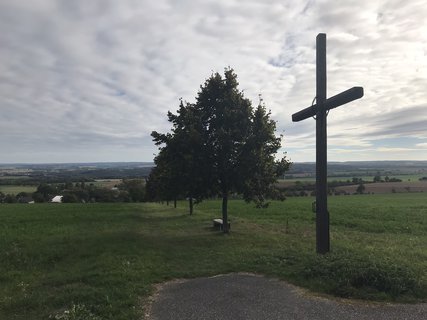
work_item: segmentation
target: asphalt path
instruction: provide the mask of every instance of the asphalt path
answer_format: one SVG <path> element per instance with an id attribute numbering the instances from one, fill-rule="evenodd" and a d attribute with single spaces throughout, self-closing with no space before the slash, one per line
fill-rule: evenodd
<path id="1" fill-rule="evenodd" d="M 355 319 L 362 320 L 366 319 L 383 320 L 403 319 L 412 320 L 427 320 L 427 304 L 384 304 L 320 297 L 282 281 L 251 274 L 229 274 L 212 277 L 187 280 L 177 280 L 160 285 L 147 307 L 146 320 L 153 320 L 194 320 L 241 320 L 297 320 L 306 320 Z"/>

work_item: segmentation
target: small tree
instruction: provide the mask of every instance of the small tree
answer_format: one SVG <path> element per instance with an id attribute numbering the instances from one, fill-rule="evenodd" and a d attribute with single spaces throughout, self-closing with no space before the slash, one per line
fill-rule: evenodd
<path id="1" fill-rule="evenodd" d="M 145 200 L 145 181 L 142 179 L 124 179 L 120 185 L 118 186 L 120 190 L 125 191 L 126 191 L 128 196 L 129 200 L 136 202 L 141 202 Z"/>
<path id="2" fill-rule="evenodd" d="M 365 190 L 365 187 L 363 183 L 360 183 L 357 188 L 356 191 L 356 193 L 361 194 L 363 194 Z"/>
<path id="3" fill-rule="evenodd" d="M 362 183 L 362 179 L 361 178 L 353 177 L 352 179 L 352 183 L 355 184 Z"/>
<path id="4" fill-rule="evenodd" d="M 379 172 L 374 176 L 373 180 L 374 184 L 376 182 L 381 182 L 381 176 Z"/>
<path id="5" fill-rule="evenodd" d="M 167 149 L 162 149 L 154 160 L 156 166 L 151 171 L 149 176 L 147 180 L 146 189 L 146 199 L 150 201 L 157 201 L 168 200 L 175 196 L 176 191 L 175 181 L 171 171 L 169 158 Z"/>
<path id="6" fill-rule="evenodd" d="M 193 213 L 193 198 L 200 200 L 205 197 L 209 188 L 205 187 L 209 180 L 205 167 L 205 152 L 206 146 L 203 141 L 201 123 L 195 108 L 192 104 L 188 103 L 184 104 L 181 100 L 179 109 L 176 115 L 168 111 L 168 120 L 173 124 L 172 133 L 166 134 L 161 134 L 155 131 L 151 134 L 155 143 L 160 146 L 160 151 L 158 155 L 155 159 L 158 177 L 158 188 L 166 195 L 175 199 L 181 195 L 188 198 L 190 215 Z"/>
<path id="7" fill-rule="evenodd" d="M 58 191 L 57 188 L 49 184 L 43 183 L 41 183 L 37 188 L 36 192 L 34 192 L 32 196 L 36 203 L 37 202 L 46 202 L 50 200 Z"/>

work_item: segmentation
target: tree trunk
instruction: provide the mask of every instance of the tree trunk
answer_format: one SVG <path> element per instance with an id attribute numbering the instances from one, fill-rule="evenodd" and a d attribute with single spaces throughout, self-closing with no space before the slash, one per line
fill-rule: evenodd
<path id="1" fill-rule="evenodd" d="M 175 196 L 174 201 L 174 208 L 177 208 L 177 200 Z"/>
<path id="2" fill-rule="evenodd" d="M 193 213 L 193 199 L 191 195 L 189 198 L 189 203 L 190 215 L 194 214 Z"/>
<path id="3" fill-rule="evenodd" d="M 167 206 L 169 206 L 169 200 L 166 201 Z"/>
<path id="4" fill-rule="evenodd" d="M 228 232 L 229 234 L 228 219 L 228 213 L 227 209 L 228 201 L 228 192 L 223 192 L 222 207 L 222 212 L 223 228 L 223 232 L 227 234 Z"/>

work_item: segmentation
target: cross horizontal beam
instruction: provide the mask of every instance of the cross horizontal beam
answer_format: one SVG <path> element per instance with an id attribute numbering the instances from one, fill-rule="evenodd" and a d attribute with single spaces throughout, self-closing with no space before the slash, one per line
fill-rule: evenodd
<path id="1" fill-rule="evenodd" d="M 324 110 L 326 111 L 337 107 L 360 98 L 364 95 L 363 87 L 354 87 L 341 93 L 327 99 L 324 104 Z M 311 106 L 300 111 L 292 115 L 292 122 L 296 122 L 315 116 L 318 111 L 317 103 L 316 105 Z"/>

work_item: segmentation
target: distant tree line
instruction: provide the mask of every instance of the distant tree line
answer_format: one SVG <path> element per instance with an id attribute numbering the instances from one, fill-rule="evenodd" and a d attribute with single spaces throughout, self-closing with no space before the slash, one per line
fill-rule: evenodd
<path id="1" fill-rule="evenodd" d="M 6 173 L 2 173 L 1 185 L 29 185 L 36 186 L 43 183 L 48 184 L 53 184 L 62 183 L 66 181 L 77 183 L 78 182 L 83 182 L 88 183 L 93 182 L 97 179 L 122 179 L 145 178 L 150 174 L 152 167 L 143 167 L 139 168 L 111 168 L 89 169 L 85 168 L 79 169 L 47 170 L 38 169 L 25 174 L 19 174 L 21 175 Z"/>
<path id="2" fill-rule="evenodd" d="M 391 178 L 386 175 L 384 179 L 378 174 L 372 178 L 372 181 L 363 180 L 362 178 L 358 177 L 353 177 L 344 181 L 336 180 L 330 181 L 327 183 L 328 187 L 328 195 L 345 195 L 350 194 L 343 190 L 337 190 L 336 188 L 343 186 L 357 185 L 356 192 L 358 194 L 363 194 L 365 191 L 365 184 L 373 183 L 390 182 L 400 182 L 403 180 L 396 178 Z M 294 185 L 285 187 L 277 186 L 283 192 L 285 196 L 289 197 L 296 196 L 315 196 L 315 191 L 316 187 L 314 182 L 296 181 Z"/>
<path id="3" fill-rule="evenodd" d="M 20 193 L 16 195 L 14 194 L 6 194 L 2 192 L 0 192 L 0 203 L 28 203 L 28 201 L 32 201 L 31 193 L 23 192 Z"/>
<path id="4" fill-rule="evenodd" d="M 145 179 L 125 179 L 114 188 L 99 187 L 92 183 L 79 182 L 75 183 L 70 182 L 55 184 L 42 183 L 38 186 L 36 191 L 33 193 L 22 192 L 16 195 L 4 194 L 0 192 L 0 203 L 26 203 L 33 201 L 37 203 L 48 202 L 54 197 L 58 195 L 62 195 L 62 202 L 67 203 L 75 203 L 80 202 L 84 203 L 91 202 L 140 202 L 145 201 Z"/>

